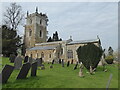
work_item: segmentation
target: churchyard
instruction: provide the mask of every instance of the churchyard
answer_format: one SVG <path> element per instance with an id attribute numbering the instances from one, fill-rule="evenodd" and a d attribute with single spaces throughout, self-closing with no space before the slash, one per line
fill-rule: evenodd
<path id="1" fill-rule="evenodd" d="M 106 86 L 108 82 L 110 74 L 112 74 L 112 78 L 110 82 L 109 88 L 118 88 L 118 69 L 117 64 L 111 64 L 106 66 L 107 70 L 107 72 L 104 72 L 102 66 L 98 66 L 97 69 L 93 75 L 91 75 L 85 67 L 83 70 L 84 77 L 79 77 L 79 73 L 80 69 L 78 64 L 77 69 L 74 70 L 74 67 L 77 65 L 69 63 L 69 65 L 66 63 L 62 64 L 58 64 L 54 63 L 53 64 L 49 63 L 43 63 L 45 68 L 42 71 L 39 66 L 37 70 L 36 77 L 35 74 L 35 70 L 32 70 L 33 74 L 31 76 L 31 67 L 25 79 L 21 79 L 17 78 L 18 74 L 20 73 L 20 69 L 14 69 L 7 82 L 8 83 L 3 84 L 2 87 L 3 88 L 106 88 Z M 2 58 L 2 67 L 7 64 L 8 65 L 14 66 L 14 63 L 10 63 L 9 58 L 3 57 Z M 22 64 L 24 64 L 24 60 L 22 60 Z M 33 64 L 34 69 L 36 68 Z M 49 67 L 52 66 L 52 68 Z"/>

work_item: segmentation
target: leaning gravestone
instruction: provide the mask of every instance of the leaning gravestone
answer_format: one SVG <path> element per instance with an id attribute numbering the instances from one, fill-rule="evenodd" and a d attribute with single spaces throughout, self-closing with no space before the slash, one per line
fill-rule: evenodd
<path id="1" fill-rule="evenodd" d="M 30 63 L 27 63 L 23 64 L 23 65 L 17 77 L 17 79 L 22 79 L 26 78 L 27 75 L 30 69 L 31 65 Z"/>
<path id="2" fill-rule="evenodd" d="M 3 83 L 7 83 L 8 80 L 10 76 L 14 69 L 14 67 L 10 65 L 5 65 L 3 69 L 1 74 L 0 75 L 0 84 L 2 82 Z"/>
<path id="3" fill-rule="evenodd" d="M 73 64 L 73 60 L 72 58 L 71 64 Z"/>
<path id="4" fill-rule="evenodd" d="M 54 60 L 53 59 L 52 64 L 54 64 Z"/>
<path id="5" fill-rule="evenodd" d="M 37 70 L 37 62 L 36 62 L 32 64 L 31 69 L 31 76 L 36 76 Z"/>
<path id="6" fill-rule="evenodd" d="M 67 62 L 67 67 L 69 67 L 70 61 Z"/>
<path id="7" fill-rule="evenodd" d="M 42 64 L 42 58 L 38 58 L 36 59 L 37 63 L 37 66 L 41 66 Z"/>
<path id="8" fill-rule="evenodd" d="M 10 58 L 9 59 L 11 63 L 14 63 L 16 56 L 17 55 L 11 54 L 10 53 Z"/>
<path id="9" fill-rule="evenodd" d="M 64 67 L 64 60 L 62 58 L 62 67 Z"/>
<path id="10" fill-rule="evenodd" d="M 32 57 L 29 57 L 29 61 L 28 61 L 31 65 L 33 61 Z"/>
<path id="11" fill-rule="evenodd" d="M 29 58 L 28 56 L 25 56 L 24 61 L 24 63 L 28 62 Z"/>
<path id="12" fill-rule="evenodd" d="M 74 70 L 77 69 L 78 63 L 78 61 L 74 67 Z"/>
<path id="13" fill-rule="evenodd" d="M 20 69 L 22 65 L 22 57 L 21 56 L 17 56 L 15 59 L 14 63 L 14 67 L 16 68 L 13 69 Z"/>

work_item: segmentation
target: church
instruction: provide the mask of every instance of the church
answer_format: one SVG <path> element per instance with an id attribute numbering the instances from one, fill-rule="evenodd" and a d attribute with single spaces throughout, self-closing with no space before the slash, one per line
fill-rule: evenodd
<path id="1" fill-rule="evenodd" d="M 48 37 L 47 36 L 48 32 L 47 29 L 48 23 L 47 25 L 48 19 L 48 18 L 46 14 L 40 13 L 39 13 L 37 8 L 36 7 L 36 12 L 31 14 L 30 14 L 27 12 L 26 22 L 25 29 L 24 41 L 26 50 L 25 56 L 27 56 L 31 57 L 35 59 L 38 58 L 42 58 L 44 62 L 52 62 L 52 60 L 55 60 L 56 62 L 60 59 L 63 59 L 65 62 L 73 60 L 73 61 L 75 64 L 78 60 L 77 51 L 76 53 L 77 48 L 81 46 L 86 45 L 89 43 L 92 43 L 99 47 L 101 44 L 100 39 L 98 37 L 95 39 L 86 40 L 76 41 L 72 40 L 72 38 L 70 38 L 67 40 L 57 41 L 51 42 L 47 42 Z"/>

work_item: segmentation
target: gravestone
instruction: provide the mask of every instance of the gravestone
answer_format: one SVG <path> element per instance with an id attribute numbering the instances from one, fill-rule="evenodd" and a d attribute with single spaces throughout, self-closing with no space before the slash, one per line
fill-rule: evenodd
<path id="1" fill-rule="evenodd" d="M 28 61 L 31 65 L 33 61 L 32 57 L 29 57 L 29 61 Z"/>
<path id="2" fill-rule="evenodd" d="M 77 69 L 78 63 L 78 61 L 74 67 L 74 70 Z"/>
<path id="3" fill-rule="evenodd" d="M 29 58 L 28 56 L 25 56 L 24 61 L 24 63 L 28 62 Z"/>
<path id="4" fill-rule="evenodd" d="M 37 66 L 41 66 L 42 64 L 42 58 L 38 58 L 36 59 L 37 63 Z"/>
<path id="5" fill-rule="evenodd" d="M 41 70 L 44 70 L 46 68 L 43 66 L 41 66 Z"/>
<path id="6" fill-rule="evenodd" d="M 64 60 L 62 58 L 62 67 L 64 67 Z"/>
<path id="7" fill-rule="evenodd" d="M 55 59 L 54 61 L 53 59 L 52 64 L 54 64 Z"/>
<path id="8" fill-rule="evenodd" d="M 59 64 L 61 64 L 61 59 L 59 59 Z"/>
<path id="9" fill-rule="evenodd" d="M 16 56 L 17 55 L 11 54 L 10 53 L 10 58 L 9 59 L 11 63 L 14 63 Z"/>
<path id="10" fill-rule="evenodd" d="M 50 68 L 53 68 L 52 64 L 51 66 L 50 64 Z"/>
<path id="11" fill-rule="evenodd" d="M 31 71 L 31 76 L 36 76 L 37 70 L 37 62 L 33 63 L 32 62 Z"/>
<path id="12" fill-rule="evenodd" d="M 71 64 L 73 64 L 73 60 L 72 58 Z"/>
<path id="13" fill-rule="evenodd" d="M 67 67 L 69 67 L 70 61 L 67 62 Z"/>
<path id="14" fill-rule="evenodd" d="M 14 67 L 16 68 L 13 69 L 20 69 L 22 65 L 22 57 L 21 56 L 17 56 L 15 59 L 14 63 Z"/>
<path id="15" fill-rule="evenodd" d="M 0 75 L 0 83 L 7 83 L 8 80 L 14 69 L 14 67 L 10 65 L 5 65 L 3 69 L 1 74 Z"/>
<path id="16" fill-rule="evenodd" d="M 22 79 L 26 78 L 27 75 L 30 69 L 31 65 L 30 63 L 27 63 L 23 64 L 23 65 L 17 77 L 17 79 Z"/>

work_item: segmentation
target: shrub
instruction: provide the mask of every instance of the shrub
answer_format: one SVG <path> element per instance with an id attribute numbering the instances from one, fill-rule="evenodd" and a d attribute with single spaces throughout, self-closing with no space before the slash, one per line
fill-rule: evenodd
<path id="1" fill-rule="evenodd" d="M 92 69 L 96 68 L 101 58 L 103 50 L 102 52 L 102 48 L 98 47 L 95 45 L 91 43 L 88 44 L 78 48 L 77 51 L 78 58 L 80 62 L 82 62 L 85 67 L 89 70 L 90 70 L 90 66 L 92 66 Z"/>

